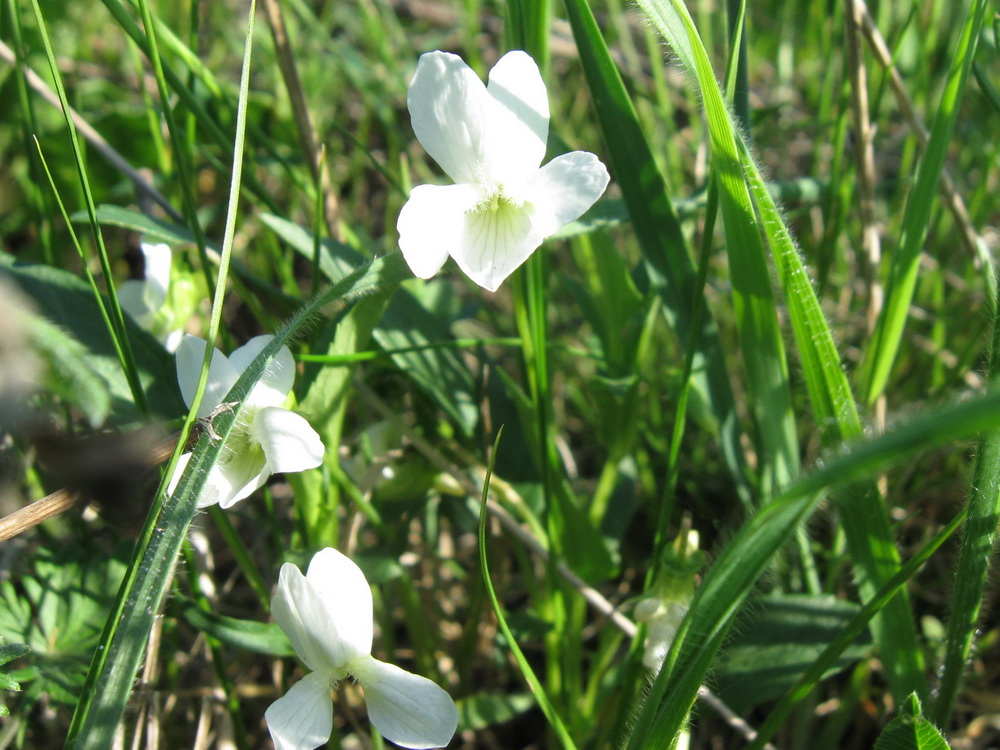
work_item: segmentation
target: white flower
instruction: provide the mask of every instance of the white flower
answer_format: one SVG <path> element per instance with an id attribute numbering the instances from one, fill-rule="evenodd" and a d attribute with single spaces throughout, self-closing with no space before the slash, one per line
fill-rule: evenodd
<path id="1" fill-rule="evenodd" d="M 198 503 L 199 508 L 217 504 L 226 509 L 262 486 L 271 473 L 300 471 L 320 466 L 324 455 L 324 447 L 319 437 L 304 418 L 282 407 L 293 385 L 295 370 L 293 358 L 287 347 L 282 347 L 244 402 L 237 423 L 230 433 L 222 455 L 210 472 Z M 199 418 L 211 417 L 223 403 L 227 394 L 241 374 L 273 337 L 266 335 L 253 338 L 226 358 L 217 349 L 213 352 L 206 388 L 198 413 Z M 186 403 L 190 406 L 196 390 L 206 345 L 205 340 L 185 334 L 175 354 L 179 385 Z M 190 453 L 181 456 L 170 486 L 171 493 L 190 457 Z"/>
<path id="2" fill-rule="evenodd" d="M 450 254 L 473 281 L 492 292 L 548 237 L 584 213 L 603 193 L 609 181 L 607 170 L 595 155 L 580 150 L 559 156 L 540 168 L 546 149 L 549 114 L 546 88 L 534 60 L 521 50 L 505 54 L 490 72 L 488 88 L 458 56 L 438 51 L 422 55 L 410 85 L 407 102 L 415 135 L 428 153 L 457 184 L 448 186 L 421 185 L 413 189 L 398 218 L 399 245 L 414 275 L 427 279 L 440 269 Z"/>
<path id="3" fill-rule="evenodd" d="M 333 548 L 326 548 L 314 555 L 305 577 L 294 564 L 286 563 L 281 567 L 277 591 L 270 605 L 275 620 L 289 638 L 297 656 L 312 671 L 267 709 L 264 715 L 277 750 L 312 750 L 328 741 L 333 725 L 332 693 L 338 682 L 350 676 L 363 687 L 372 725 L 391 742 L 406 748 L 436 748 L 448 745 L 457 727 L 458 712 L 450 696 L 432 681 L 371 657 L 373 618 L 372 594 L 364 575 L 355 563 Z"/>
<path id="4" fill-rule="evenodd" d="M 140 247 L 144 257 L 144 280 L 129 280 L 122 283 L 117 291 L 120 306 L 143 328 L 157 334 L 161 327 L 158 314 L 167 302 L 171 271 L 172 255 L 170 247 L 163 243 L 155 244 L 141 243 Z M 180 329 L 162 333 L 160 337 L 168 351 L 175 352 L 184 333 Z"/>

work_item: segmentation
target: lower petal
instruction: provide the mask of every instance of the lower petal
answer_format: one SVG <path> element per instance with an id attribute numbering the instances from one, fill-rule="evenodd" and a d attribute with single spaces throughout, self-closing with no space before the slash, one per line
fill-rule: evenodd
<path id="1" fill-rule="evenodd" d="M 545 235 L 539 232 L 536 226 L 534 205 L 526 202 L 520 207 L 501 199 L 497 199 L 494 204 L 468 213 L 465 217 L 465 234 L 459 248 L 453 255 L 460 268 L 477 284 L 492 292 L 537 249 Z"/>
<path id="2" fill-rule="evenodd" d="M 445 747 L 451 740 L 457 728 L 458 716 L 456 707 L 449 694 L 432 681 L 370 657 L 351 662 L 348 667 L 352 675 L 364 689 L 370 721 L 385 738 L 401 747 L 416 749 Z"/>
<path id="3" fill-rule="evenodd" d="M 566 224 L 577 219 L 592 206 L 605 191 L 610 178 L 604 164 L 591 152 L 575 151 L 557 157 L 548 163 L 535 174 L 527 190 L 528 200 L 534 205 L 536 228 L 543 238 L 553 234 Z"/>
<path id="4" fill-rule="evenodd" d="M 296 472 L 317 467 L 322 463 L 325 449 L 320 437 L 303 417 L 288 410 L 277 407 L 265 407 L 257 412 L 252 423 L 253 438 L 259 441 L 271 472 Z"/>
<path id="5" fill-rule="evenodd" d="M 333 708 L 330 693 L 330 680 L 324 672 L 312 672 L 298 682 L 281 698 L 272 704 L 265 712 L 265 719 L 276 750 L 313 750 L 329 740 L 333 725 Z"/>
<path id="6" fill-rule="evenodd" d="M 439 271 L 450 254 L 454 255 L 461 243 L 465 221 L 465 212 L 475 206 L 478 196 L 476 188 L 466 183 L 447 186 L 422 185 L 413 189 L 397 220 L 397 229 L 400 235 L 399 245 L 404 257 L 412 272 L 419 278 L 429 278 Z"/>

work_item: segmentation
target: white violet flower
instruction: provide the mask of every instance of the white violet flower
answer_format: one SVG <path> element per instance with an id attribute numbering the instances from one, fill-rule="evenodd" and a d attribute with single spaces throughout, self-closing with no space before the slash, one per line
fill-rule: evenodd
<path id="1" fill-rule="evenodd" d="M 456 55 L 438 51 L 421 55 L 406 98 L 413 129 L 422 146 L 456 184 L 448 186 L 421 185 L 413 189 L 398 218 L 399 246 L 414 275 L 427 279 L 439 270 L 450 255 L 473 281 L 492 292 L 549 236 L 584 213 L 603 193 L 610 179 L 606 168 L 594 154 L 577 150 L 557 157 L 540 168 L 546 150 L 549 110 L 546 88 L 535 61 L 522 50 L 505 54 L 490 71 L 488 86 Z"/>
<path id="2" fill-rule="evenodd" d="M 140 246 L 144 259 L 144 278 L 125 281 L 118 288 L 117 293 L 120 306 L 143 328 L 157 334 L 162 326 L 158 315 L 167 302 L 171 275 L 172 255 L 170 247 L 164 243 L 152 244 L 142 242 Z M 160 337 L 168 351 L 175 352 L 184 333 L 180 329 L 163 333 Z"/>
<path id="3" fill-rule="evenodd" d="M 364 690 L 370 721 L 386 739 L 404 748 L 439 748 L 448 745 L 457 727 L 457 708 L 447 692 L 430 680 L 378 660 L 371 655 L 373 632 L 373 606 L 371 590 L 359 566 L 335 549 L 327 547 L 314 555 L 305 576 L 294 563 L 281 566 L 277 590 L 270 607 L 275 620 L 290 640 L 297 656 L 312 671 L 267 709 L 265 716 L 276 750 L 313 750 L 329 740 L 333 724 L 332 694 L 339 681 L 351 676 Z"/>
<path id="4" fill-rule="evenodd" d="M 303 417 L 282 407 L 293 385 L 295 372 L 294 361 L 288 347 L 281 347 L 264 374 L 246 398 L 220 458 L 211 470 L 199 500 L 199 508 L 217 504 L 226 509 L 261 487 L 272 473 L 300 471 L 320 466 L 325 450 L 320 438 Z M 206 388 L 198 413 L 198 418 L 211 418 L 223 404 L 226 396 L 242 373 L 273 337 L 266 335 L 255 337 L 227 357 L 217 350 L 213 351 Z M 185 402 L 190 406 L 196 391 L 206 345 L 205 340 L 185 334 L 176 352 L 176 365 L 179 384 Z M 192 454 L 188 453 L 181 456 L 170 487 L 171 493 Z"/>

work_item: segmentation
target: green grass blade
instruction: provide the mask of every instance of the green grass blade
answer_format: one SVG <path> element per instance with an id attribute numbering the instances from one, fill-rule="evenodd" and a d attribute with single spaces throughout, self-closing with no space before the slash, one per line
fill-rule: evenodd
<path id="1" fill-rule="evenodd" d="M 827 645 L 815 661 L 781 699 L 757 730 L 757 736 L 746 750 L 760 750 L 778 732 L 792 712 L 818 684 L 827 669 L 834 665 L 839 657 L 861 634 L 868 624 L 925 564 L 929 559 L 958 529 L 969 516 L 964 508 L 960 513 L 908 560 L 892 578 L 884 584 L 851 620 L 836 638 Z"/>
<path id="2" fill-rule="evenodd" d="M 703 297 L 693 295 L 697 276 L 686 241 L 665 182 L 659 171 L 621 76 L 611 57 L 592 12 L 584 0 L 565 0 L 565 5 L 609 156 L 611 170 L 622 191 L 643 256 L 650 282 L 662 299 L 668 322 L 676 331 L 683 348 L 692 336 L 699 340 L 694 381 L 696 390 L 718 421 L 721 449 L 744 503 L 749 504 L 752 495 L 747 482 L 748 471 L 740 442 L 740 430 L 728 373 L 715 323 Z M 700 314 L 701 325 L 697 330 L 692 327 L 695 306 L 704 307 Z M 683 58 L 683 49 L 677 52 Z"/>
<path id="3" fill-rule="evenodd" d="M 628 750 L 643 750 L 650 747 L 668 747 L 681 728 L 712 663 L 727 634 L 737 610 L 772 557 L 817 506 L 829 488 L 861 481 L 893 464 L 938 445 L 946 445 L 995 428 L 999 421 L 1000 392 L 992 392 L 967 402 L 929 410 L 907 424 L 874 439 L 854 444 L 815 472 L 796 481 L 757 514 L 739 532 L 722 551 L 695 596 L 660 673 L 635 724 Z"/>
<path id="4" fill-rule="evenodd" d="M 80 148 L 76 127 L 70 114 L 70 108 L 47 28 L 38 0 L 31 0 L 32 6 L 49 65 L 51 75 L 68 131 L 76 168 L 102 271 L 104 275 L 110 306 L 108 317 L 111 324 L 110 332 L 116 343 L 116 348 L 120 354 L 122 365 L 136 406 L 141 414 L 147 414 L 148 410 L 145 394 L 141 385 L 131 345 L 125 329 L 124 314 L 119 304 L 114 284 L 110 261 L 96 217 L 96 207 L 87 173 L 85 161 Z"/>
<path id="5" fill-rule="evenodd" d="M 825 445 L 854 440 L 862 435 L 862 425 L 833 337 L 800 256 L 770 192 L 745 144 L 739 141 L 741 168 L 748 182 L 767 237 L 783 291 L 815 420 L 824 432 Z M 852 558 L 859 570 L 863 598 L 867 599 L 898 570 L 899 556 L 893 541 L 890 523 L 873 484 L 841 497 L 838 506 Z M 901 700 L 912 691 L 926 691 L 923 662 L 907 594 L 902 591 L 873 622 L 873 636 L 880 651 L 895 696 Z M 666 35 L 676 24 L 659 26 L 660 19 L 683 11 L 660 0 L 640 0 L 640 6 L 650 14 L 660 31 Z M 700 78 L 706 108 L 711 102 L 720 103 L 722 95 L 713 76 L 705 75 Z M 691 37 L 683 42 L 667 37 L 671 45 L 687 44 L 697 58 L 708 64 L 703 48 L 688 21 Z M 728 112 L 717 106 L 718 116 L 729 118 Z M 735 126 L 730 122 L 729 131 L 739 136 Z"/>
<path id="6" fill-rule="evenodd" d="M 892 255 L 893 260 L 885 293 L 885 302 L 870 343 L 866 350 L 862 378 L 865 402 L 871 406 L 884 391 L 900 345 L 916 284 L 920 257 L 933 213 L 932 208 L 938 192 L 937 185 L 959 113 L 959 108 L 989 5 L 987 0 L 977 0 L 968 7 L 960 40 L 952 61 L 946 85 L 933 122 L 928 147 L 919 163 L 916 180 L 908 195 L 898 247 Z"/>
<path id="7" fill-rule="evenodd" d="M 976 458 L 968 506 L 968 520 L 963 529 L 946 637 L 946 648 L 936 700 L 930 713 L 934 721 L 941 727 L 948 727 L 962 677 L 966 669 L 979 624 L 988 572 L 1000 514 L 1000 433 L 991 433 L 982 438 Z M 994 305 L 993 337 L 989 365 L 990 382 L 996 383 L 1000 377 L 1000 306 Z"/>
<path id="8" fill-rule="evenodd" d="M 712 168 L 719 187 L 720 207 L 723 216 L 733 292 L 733 300 L 754 414 L 760 430 L 764 456 L 762 478 L 765 491 L 782 486 L 799 473 L 798 444 L 792 408 L 787 366 L 761 233 L 738 154 L 736 132 L 704 47 L 683 4 L 675 4 L 675 9 L 684 22 L 707 119 L 712 153 Z"/>
<path id="9" fill-rule="evenodd" d="M 478 538 L 479 556 L 484 584 L 500 628 L 508 645 L 538 704 L 544 713 L 563 748 L 567 750 L 575 750 L 576 747 L 563 722 L 555 710 L 542 685 L 525 657 L 507 623 L 490 578 L 486 544 L 487 500 L 494 462 L 503 431 L 501 427 L 497 434 L 486 472 L 481 499 Z"/>

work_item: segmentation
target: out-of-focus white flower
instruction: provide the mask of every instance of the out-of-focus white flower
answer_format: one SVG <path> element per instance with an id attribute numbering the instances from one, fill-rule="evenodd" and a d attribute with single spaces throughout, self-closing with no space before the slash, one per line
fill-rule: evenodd
<path id="1" fill-rule="evenodd" d="M 119 305 L 142 327 L 158 336 L 168 351 L 175 352 L 183 335 L 183 330 L 162 330 L 168 327 L 160 314 L 167 302 L 171 274 L 172 254 L 170 247 L 163 243 L 153 244 L 141 243 L 140 247 L 144 257 L 144 276 L 142 280 L 134 279 L 123 282 L 117 290 Z"/>
<path id="2" fill-rule="evenodd" d="M 679 627 L 687 613 L 695 591 L 695 577 L 703 562 L 704 555 L 699 549 L 699 533 L 689 528 L 684 528 L 671 544 L 662 553 L 658 576 L 651 590 L 652 595 L 640 600 L 635 607 L 635 620 L 647 624 L 642 664 L 655 673 L 659 671 L 673 642 Z M 686 517 L 683 524 L 687 527 L 690 522 Z"/>
<path id="3" fill-rule="evenodd" d="M 304 418 L 282 407 L 293 385 L 295 370 L 294 361 L 288 347 L 282 347 L 242 405 L 238 421 L 230 433 L 222 455 L 210 472 L 198 503 L 199 508 L 217 504 L 226 509 L 262 486 L 272 473 L 300 471 L 320 466 L 324 455 L 324 447 L 318 435 Z M 273 337 L 266 334 L 252 339 L 227 357 L 217 350 L 213 352 L 206 388 L 198 413 L 199 418 L 211 417 L 222 404 L 227 394 L 241 374 Z M 179 385 L 186 403 L 190 406 L 197 388 L 206 342 L 196 336 L 184 335 L 176 353 L 176 365 Z M 190 453 L 181 456 L 170 487 L 171 493 L 190 457 Z"/>
<path id="4" fill-rule="evenodd" d="M 535 61 L 523 51 L 508 52 L 490 72 L 488 86 L 456 55 L 437 51 L 421 55 L 407 98 L 414 133 L 427 152 L 457 184 L 448 186 L 422 185 L 413 189 L 398 218 L 399 245 L 414 275 L 425 279 L 435 274 L 450 255 L 473 281 L 492 292 L 548 237 L 580 216 L 603 194 L 610 178 L 605 167 L 594 154 L 577 150 L 557 157 L 540 168 L 546 149 L 549 113 L 546 88 Z"/>
<path id="5" fill-rule="evenodd" d="M 458 715 L 454 702 L 444 690 L 430 680 L 378 660 L 371 655 L 373 632 L 373 607 L 370 587 L 358 566 L 334 548 L 324 548 L 313 557 L 305 576 L 295 564 L 285 563 L 280 570 L 278 586 L 271 603 L 272 616 L 289 638 L 297 655 L 311 671 L 264 713 L 276 750 L 312 750 L 328 740 L 333 726 L 332 694 L 339 681 L 351 676 L 364 690 L 370 721 L 387 740 L 406 748 L 437 748 L 447 746 L 457 727 Z"/>

